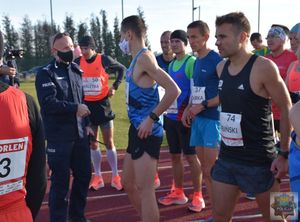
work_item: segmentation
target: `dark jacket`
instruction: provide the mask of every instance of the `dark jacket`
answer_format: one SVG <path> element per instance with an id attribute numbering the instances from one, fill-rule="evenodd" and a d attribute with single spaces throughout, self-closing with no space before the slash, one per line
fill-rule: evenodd
<path id="1" fill-rule="evenodd" d="M 67 65 L 63 63 L 59 63 L 54 60 L 47 65 L 40 69 L 37 75 L 35 85 L 43 119 L 46 137 L 47 140 L 64 141 L 71 141 L 85 137 L 85 127 L 87 123 L 86 119 L 81 118 L 76 115 L 78 104 L 83 104 L 83 92 L 81 76 L 82 72 L 79 66 L 74 63 Z"/>

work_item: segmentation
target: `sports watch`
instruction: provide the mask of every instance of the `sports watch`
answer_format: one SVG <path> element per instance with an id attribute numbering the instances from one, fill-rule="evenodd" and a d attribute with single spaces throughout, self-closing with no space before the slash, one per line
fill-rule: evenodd
<path id="1" fill-rule="evenodd" d="M 152 111 L 149 115 L 150 118 L 155 122 L 157 122 L 159 119 L 159 117 L 153 112 Z"/>
<path id="2" fill-rule="evenodd" d="M 278 150 L 278 155 L 279 155 L 285 158 L 286 159 L 288 159 L 289 151 L 286 151 Z"/>
<path id="3" fill-rule="evenodd" d="M 209 101 L 206 100 L 202 101 L 201 105 L 202 104 L 205 110 L 206 109 L 208 108 L 208 102 Z"/>

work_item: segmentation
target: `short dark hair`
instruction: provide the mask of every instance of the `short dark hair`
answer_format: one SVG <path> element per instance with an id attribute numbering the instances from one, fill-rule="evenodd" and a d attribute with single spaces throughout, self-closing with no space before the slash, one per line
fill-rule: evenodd
<path id="1" fill-rule="evenodd" d="M 256 32 L 254 33 L 252 33 L 250 37 L 250 41 L 253 42 L 251 41 L 257 40 L 258 42 L 262 42 L 262 37 L 260 33 Z"/>
<path id="2" fill-rule="evenodd" d="M 167 34 L 169 34 L 169 36 L 172 32 L 168 30 L 166 31 L 164 31 L 161 35 L 161 37 Z"/>
<path id="3" fill-rule="evenodd" d="M 60 39 L 65 36 L 71 37 L 69 36 L 71 35 L 67 32 L 58 32 L 60 33 L 56 33 L 53 37 L 52 35 L 52 41 L 49 41 L 52 43 L 51 48 L 53 47 L 55 42 L 59 39 Z"/>
<path id="4" fill-rule="evenodd" d="M 231 24 L 236 27 L 238 31 L 243 31 L 250 35 L 251 26 L 250 25 L 249 21 L 245 15 L 241 12 L 234 12 L 221 16 L 217 16 L 215 24 L 217 26 L 219 26 L 225 23 Z"/>
<path id="5" fill-rule="evenodd" d="M 209 34 L 210 32 L 210 30 L 207 24 L 208 23 L 203 22 L 205 21 L 199 20 L 197 21 L 195 21 L 191 23 L 187 26 L 187 29 L 192 28 L 198 28 L 200 33 L 201 33 L 201 35 Z"/>
<path id="6" fill-rule="evenodd" d="M 288 27 L 280 24 L 273 24 L 272 23 L 271 28 L 276 27 L 281 27 L 284 31 L 286 34 L 287 36 L 289 34 L 289 30 L 290 31 Z"/>
<path id="7" fill-rule="evenodd" d="M 138 38 L 144 38 L 146 34 L 146 29 L 147 29 L 144 21 L 141 17 L 134 15 L 124 18 L 121 24 L 121 31 L 124 32 L 125 32 L 129 30 L 133 31 Z"/>

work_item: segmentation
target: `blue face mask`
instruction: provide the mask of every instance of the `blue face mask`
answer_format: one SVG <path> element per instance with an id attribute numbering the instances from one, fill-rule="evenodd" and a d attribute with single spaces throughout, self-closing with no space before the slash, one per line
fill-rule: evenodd
<path id="1" fill-rule="evenodd" d="M 124 54 L 129 54 L 130 53 L 129 48 L 129 42 L 124 39 L 123 40 L 123 41 L 119 43 L 119 46 L 121 50 Z"/>

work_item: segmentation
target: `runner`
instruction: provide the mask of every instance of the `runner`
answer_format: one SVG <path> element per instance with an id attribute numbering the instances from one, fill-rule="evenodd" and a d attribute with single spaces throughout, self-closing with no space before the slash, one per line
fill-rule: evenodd
<path id="1" fill-rule="evenodd" d="M 91 156 L 95 174 L 90 183 L 90 189 L 97 190 L 105 186 L 101 173 L 101 163 L 102 157 L 98 142 L 99 140 L 98 128 L 100 127 L 104 144 L 106 149 L 107 159 L 112 171 L 111 186 L 118 190 L 122 190 L 121 179 L 118 173 L 117 154 L 116 148 L 114 144 L 113 131 L 113 120 L 116 116 L 112 111 L 109 98 L 113 96 L 118 88 L 123 78 L 126 69 L 123 65 L 106 55 L 98 53 L 95 50 L 96 45 L 92 36 L 85 36 L 78 42 L 81 50 L 82 56 L 74 62 L 78 63 L 83 71 L 83 88 L 85 96 L 84 99 L 86 104 L 91 112 L 90 118 L 92 125 L 92 127 L 95 137 L 90 140 Z M 117 77 L 110 88 L 108 82 L 109 76 L 106 72 L 106 69 L 117 73 Z"/>
<path id="2" fill-rule="evenodd" d="M 175 30 L 170 37 L 172 50 L 175 54 L 176 58 L 170 63 L 168 73 L 177 84 L 181 90 L 181 94 L 167 110 L 164 120 L 164 128 L 166 132 L 166 135 L 172 160 L 172 171 L 175 185 L 175 189 L 165 196 L 158 199 L 159 203 L 166 206 L 174 204 L 185 204 L 188 200 L 184 193 L 183 186 L 184 166 L 182 156 L 183 153 L 190 166 L 194 191 L 192 203 L 187 207 L 193 211 L 200 212 L 205 206 L 201 191 L 200 174 L 201 174 L 199 161 L 196 154 L 195 147 L 190 147 L 189 143 L 190 137 L 190 128 L 183 126 L 181 121 L 182 115 L 188 103 L 190 95 L 190 83 L 193 73 L 195 57 L 187 54 L 186 49 L 188 43 L 186 31 L 181 30 Z"/>
<path id="3" fill-rule="evenodd" d="M 205 182 L 207 191 L 209 198 L 212 198 L 212 180 L 210 174 L 212 168 L 217 158 L 220 141 L 220 127 L 218 105 L 219 105 L 218 88 L 218 83 L 219 79 L 216 70 L 217 64 L 222 60 L 218 53 L 208 48 L 207 43 L 210 32 L 208 25 L 202 21 L 196 21 L 188 25 L 187 29 L 188 37 L 192 50 L 197 53 L 197 58 L 195 62 L 194 71 L 192 81 L 192 86 L 190 103 L 185 112 L 182 120 L 184 125 L 188 126 L 191 124 L 191 133 L 190 146 L 196 146 L 196 152 L 201 164 L 201 169 Z"/>
<path id="4" fill-rule="evenodd" d="M 279 70 L 279 72 L 283 80 L 287 79 L 286 78 L 288 68 L 293 61 L 297 60 L 297 59 L 296 55 L 292 52 L 284 48 L 287 37 L 286 31 L 280 26 L 273 25 L 273 26 L 269 31 L 267 37 L 267 44 L 271 51 L 271 54 L 270 54 L 265 57 L 273 61 L 277 66 Z M 278 142 L 280 141 L 279 137 L 280 125 L 280 112 L 276 104 L 273 101 L 272 105 L 272 109 L 276 134 L 276 141 Z"/>
<path id="5" fill-rule="evenodd" d="M 262 37 L 261 34 L 256 32 L 257 33 L 252 33 L 250 37 L 250 41 L 252 46 L 253 46 L 254 50 L 252 52 L 257 55 L 265 56 L 269 54 L 270 54 L 270 50 L 267 46 L 263 45 Z"/>
<path id="6" fill-rule="evenodd" d="M 126 97 L 127 109 L 130 122 L 128 147 L 124 159 L 122 183 L 124 188 L 128 195 L 129 199 L 143 221 L 148 222 L 159 222 L 159 212 L 156 200 L 154 186 L 154 182 L 163 134 L 162 119 L 160 116 L 172 103 L 181 92 L 173 80 L 158 66 L 155 58 L 152 52 L 145 47 L 145 43 L 146 27 L 143 19 L 137 16 L 129 16 L 122 21 L 121 26 L 121 41 L 119 45 L 121 49 L 124 53 L 132 55 L 133 60 L 126 74 Z M 159 89 L 159 85 L 165 89 L 165 93 L 160 102 Z"/>
<path id="7" fill-rule="evenodd" d="M 297 24 L 293 26 L 289 32 L 288 37 L 289 37 L 291 50 L 292 50 L 295 54 L 297 50 L 299 45 L 299 37 L 297 37 L 297 33 L 299 32 L 300 28 L 300 23 L 297 23 Z"/>
<path id="8" fill-rule="evenodd" d="M 162 52 L 163 53 L 155 57 L 159 66 L 166 72 L 168 72 L 168 67 L 170 63 L 174 58 L 174 53 L 173 53 L 171 48 L 170 39 L 171 31 L 164 31 L 161 36 L 160 41 Z M 158 189 L 160 186 L 160 181 L 158 173 L 158 169 L 157 172 L 155 176 L 154 185 L 155 189 Z"/>
<path id="9" fill-rule="evenodd" d="M 288 166 L 286 155 L 289 149 L 289 134 L 291 129 L 288 118 L 288 114 L 291 104 L 287 89 L 274 64 L 263 57 L 254 55 L 246 49 L 249 40 L 250 26 L 249 21 L 242 12 L 235 12 L 216 18 L 216 45 L 221 56 L 228 59 L 218 64 L 217 71 L 220 77 L 219 86 L 219 92 L 221 107 L 220 119 L 221 127 L 221 147 L 219 157 L 212 170 L 213 186 L 213 222 L 226 221 L 231 221 L 234 209 L 241 192 L 250 192 L 255 194 L 256 200 L 265 220 L 270 222 L 270 192 L 279 191 L 279 180 L 286 175 Z M 277 104 L 281 112 L 281 124 L 280 128 L 281 138 L 280 150 L 277 157 L 274 141 L 274 136 L 272 124 L 271 99 Z"/>

